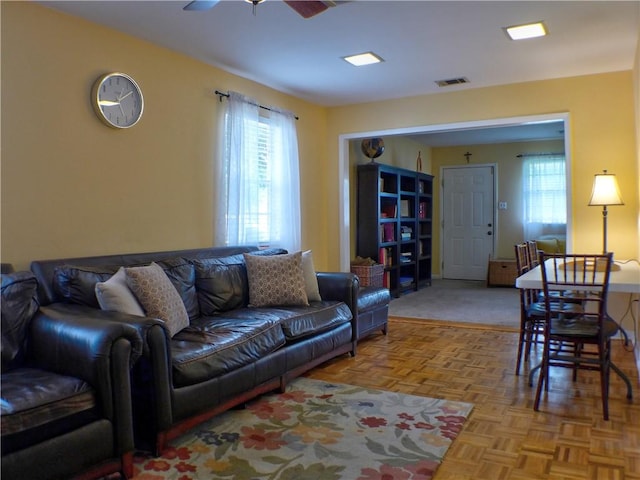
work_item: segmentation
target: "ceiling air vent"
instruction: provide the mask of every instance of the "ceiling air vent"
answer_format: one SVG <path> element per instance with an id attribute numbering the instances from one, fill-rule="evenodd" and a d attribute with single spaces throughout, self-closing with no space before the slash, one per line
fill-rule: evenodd
<path id="1" fill-rule="evenodd" d="M 460 84 L 469 83 L 469 80 L 465 77 L 460 77 L 456 78 L 443 80 L 439 80 L 435 82 L 439 87 L 443 87 Z"/>

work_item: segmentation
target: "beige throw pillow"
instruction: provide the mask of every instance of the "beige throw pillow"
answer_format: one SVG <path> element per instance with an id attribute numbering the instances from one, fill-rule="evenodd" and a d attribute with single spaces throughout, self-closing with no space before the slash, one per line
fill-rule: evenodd
<path id="1" fill-rule="evenodd" d="M 147 316 L 163 320 L 172 336 L 189 325 L 189 319 L 183 301 L 175 288 L 161 267 L 152 262 L 149 266 L 126 268 L 127 283 L 144 309 Z"/>
<path id="2" fill-rule="evenodd" d="M 302 252 L 302 266 L 305 284 L 306 294 L 307 292 L 308 301 L 321 301 L 316 273 L 311 250 Z"/>
<path id="3" fill-rule="evenodd" d="M 292 254 L 261 256 L 244 254 L 247 271 L 249 290 L 249 306 L 255 307 L 276 306 L 306 306 L 308 303 L 302 267 L 302 252 Z"/>
<path id="4" fill-rule="evenodd" d="M 127 285 L 127 276 L 124 267 L 120 267 L 118 271 L 110 278 L 106 281 L 96 283 L 95 287 L 95 291 L 98 302 L 102 310 L 113 311 L 140 316 L 145 316 L 144 310 L 133 293 Z"/>

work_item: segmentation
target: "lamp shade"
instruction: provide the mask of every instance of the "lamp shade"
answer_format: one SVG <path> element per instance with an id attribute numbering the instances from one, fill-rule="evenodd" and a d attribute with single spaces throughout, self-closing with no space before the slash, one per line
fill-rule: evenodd
<path id="1" fill-rule="evenodd" d="M 594 179 L 593 188 L 590 201 L 589 202 L 589 206 L 599 206 L 620 205 L 624 205 L 620 192 L 616 178 L 614 174 L 607 174 L 606 170 L 601 174 L 595 174 Z"/>

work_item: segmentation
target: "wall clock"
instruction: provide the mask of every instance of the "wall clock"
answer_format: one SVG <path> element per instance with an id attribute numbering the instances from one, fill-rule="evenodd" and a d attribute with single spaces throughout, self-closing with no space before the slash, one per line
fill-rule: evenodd
<path id="1" fill-rule="evenodd" d="M 93 107 L 97 115 L 106 125 L 116 128 L 129 128 L 136 124 L 142 116 L 144 105 L 142 91 L 133 78 L 123 73 L 107 73 L 99 77 L 94 84 L 91 97 Z"/>

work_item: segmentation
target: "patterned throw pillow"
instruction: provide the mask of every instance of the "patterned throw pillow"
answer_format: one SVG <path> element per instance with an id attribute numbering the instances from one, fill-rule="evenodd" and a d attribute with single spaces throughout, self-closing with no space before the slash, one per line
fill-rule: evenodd
<path id="1" fill-rule="evenodd" d="M 161 267 L 154 262 L 147 266 L 126 268 L 127 283 L 144 309 L 147 316 L 163 320 L 172 336 L 189 325 L 189 319 L 183 301 L 175 288 Z"/>
<path id="2" fill-rule="evenodd" d="M 270 256 L 257 256 L 249 254 L 244 254 L 247 271 L 249 287 L 249 306 L 254 307 L 279 306 L 308 306 L 308 301 L 302 267 L 302 252 Z"/>

